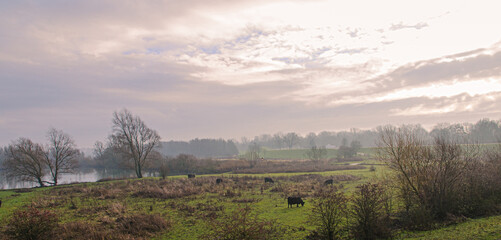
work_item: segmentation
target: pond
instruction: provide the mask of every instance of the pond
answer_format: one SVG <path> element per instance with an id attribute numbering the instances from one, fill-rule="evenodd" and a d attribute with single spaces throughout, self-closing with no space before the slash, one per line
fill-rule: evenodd
<path id="1" fill-rule="evenodd" d="M 111 178 L 116 178 L 133 177 L 135 176 L 132 171 L 122 170 L 115 170 L 98 169 L 100 170 L 92 169 L 81 169 L 74 173 L 61 175 L 58 184 L 66 184 L 80 182 L 95 182 L 100 179 Z M 7 179 L 6 174 L 2 171 L 0 171 L 0 189 L 5 189 L 28 188 L 37 187 L 38 183 L 22 181 L 17 179 Z M 144 176 L 154 176 L 156 175 L 155 171 L 150 173 L 145 173 Z"/>

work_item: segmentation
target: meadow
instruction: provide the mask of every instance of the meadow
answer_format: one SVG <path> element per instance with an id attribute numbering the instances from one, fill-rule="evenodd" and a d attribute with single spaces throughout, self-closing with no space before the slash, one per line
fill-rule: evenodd
<path id="1" fill-rule="evenodd" d="M 309 217 L 312 211 L 313 202 L 318 194 L 336 188 L 350 196 L 360 184 L 379 181 L 387 168 L 366 156 L 371 155 L 370 148 L 358 163 L 372 165 L 355 169 L 343 169 L 319 172 L 259 173 L 254 174 L 246 173 L 237 174 L 232 173 L 201 175 L 189 179 L 186 175 L 170 176 L 165 179 L 157 178 L 130 179 L 106 181 L 93 183 L 79 183 L 54 187 L 8 190 L 0 191 L 1 206 L 0 211 L 1 238 L 9 239 L 3 232 L 7 229 L 10 220 L 17 210 L 29 210 L 37 213 L 48 211 L 58 218 L 53 239 L 209 239 L 214 237 L 213 232 L 228 230 L 229 227 L 248 226 L 272 226 L 280 232 L 276 239 L 306 239 L 315 228 Z M 474 219 L 466 219 L 454 224 L 430 231 L 412 231 L 397 230 L 393 236 L 398 239 L 501 239 L 501 215 L 488 218 Z M 288 208 L 286 198 L 290 196 L 300 196 L 305 202 L 304 206 Z M 272 151 L 278 159 L 298 151 Z M 264 177 L 272 178 L 275 183 L 265 183 Z M 329 162 L 322 164 L 338 165 L 351 163 Z M 323 183 L 330 178 L 334 182 L 331 186 Z M 216 179 L 222 179 L 221 183 L 216 183 Z"/>
<path id="2" fill-rule="evenodd" d="M 266 159 L 281 160 L 285 159 L 288 160 L 302 160 L 307 159 L 306 153 L 310 150 L 308 149 L 268 149 L 264 148 L 261 153 L 262 157 Z M 375 152 L 375 148 L 361 148 L 358 152 L 357 157 L 359 158 L 368 159 L 373 156 Z M 338 158 L 338 154 L 339 154 L 337 149 L 326 149 L 327 153 L 325 157 L 327 159 L 334 159 Z"/>

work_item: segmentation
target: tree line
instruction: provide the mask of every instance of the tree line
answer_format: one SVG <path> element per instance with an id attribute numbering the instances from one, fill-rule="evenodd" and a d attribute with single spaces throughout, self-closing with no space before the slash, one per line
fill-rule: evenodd
<path id="1" fill-rule="evenodd" d="M 356 141 L 361 145 L 365 147 L 377 147 L 377 142 L 379 137 L 378 126 L 374 129 L 368 130 L 362 130 L 353 128 L 348 131 L 333 132 L 325 131 L 318 133 L 310 133 L 304 136 L 294 132 L 284 133 L 280 132 L 273 134 L 264 134 L 250 138 L 244 137 L 239 141 L 235 142 L 238 148 L 242 152 L 247 150 L 250 144 L 257 144 L 262 147 L 270 149 L 290 149 L 295 148 L 308 149 L 314 146 L 329 146 L 335 148 L 345 145 L 345 141 L 349 142 Z M 498 143 L 501 139 L 501 121 L 497 120 L 482 119 L 475 123 L 440 123 L 436 125 L 429 131 L 419 125 L 414 125 L 425 138 L 430 139 L 444 134 L 449 136 L 467 138 L 475 142 L 482 143 Z"/>
<path id="2" fill-rule="evenodd" d="M 239 153 L 237 148 L 235 144 L 232 140 L 216 139 L 200 139 L 196 138 L 187 142 L 183 141 L 177 141 L 161 142 L 157 148 L 159 152 L 166 156 L 172 157 L 176 156 L 180 154 L 187 154 L 192 155 L 198 158 L 223 158 L 234 157 Z"/>
<path id="3" fill-rule="evenodd" d="M 314 161 L 320 161 L 326 154 L 325 146 L 337 144 L 341 158 L 352 157 L 361 146 L 373 146 L 380 137 L 382 128 L 362 131 L 353 129 L 348 132 L 323 132 L 319 134 L 311 133 L 304 137 L 294 133 L 267 135 L 262 135 L 251 141 L 245 138 L 240 142 L 217 139 L 195 139 L 188 142 L 172 142 L 161 143 L 159 134 L 154 130 L 148 127 L 139 117 L 134 115 L 126 109 L 113 113 L 112 124 L 112 132 L 104 143 L 99 141 L 95 143 L 94 157 L 85 157 L 77 148 L 72 138 L 61 130 L 49 129 L 46 144 L 36 143 L 27 138 L 20 138 L 14 141 L 0 152 L 0 160 L 3 170 L 9 178 L 15 178 L 25 181 L 36 182 L 39 186 L 52 185 L 57 185 L 62 174 L 73 172 L 78 164 L 101 169 L 115 169 L 132 170 L 138 178 L 142 178 L 145 171 L 153 171 L 158 172 L 162 169 L 169 168 L 171 173 L 183 173 L 189 171 L 186 166 L 195 167 L 205 173 L 228 168 L 220 166 L 222 162 L 203 160 L 199 158 L 231 157 L 238 153 L 237 147 L 246 146 L 246 158 L 251 169 L 261 157 L 262 147 L 291 149 L 300 146 L 306 146 L 310 150 L 305 157 L 309 158 Z M 487 143 L 499 141 L 501 134 L 501 122 L 487 119 L 483 119 L 474 124 L 438 124 L 429 132 L 419 125 L 413 125 L 413 133 L 418 135 L 425 141 L 445 136 L 451 139 L 468 139 L 477 143 Z"/>

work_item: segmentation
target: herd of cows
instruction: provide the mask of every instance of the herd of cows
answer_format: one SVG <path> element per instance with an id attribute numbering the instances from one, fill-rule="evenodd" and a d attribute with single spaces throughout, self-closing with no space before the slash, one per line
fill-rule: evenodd
<path id="1" fill-rule="evenodd" d="M 302 197 L 288 197 L 287 200 L 288 204 L 288 208 L 293 206 L 295 203 L 297 208 L 298 207 L 300 203 L 302 207 L 306 203 L 300 198 Z M 265 177 L 264 180 L 265 183 L 274 183 L 273 179 L 269 177 Z M 332 185 L 333 183 L 333 179 L 329 179 L 324 182 L 324 185 Z M 216 184 L 219 184 L 223 182 L 223 179 L 221 178 L 217 178 L 216 180 Z M 195 174 L 188 174 L 188 178 L 195 178 Z"/>

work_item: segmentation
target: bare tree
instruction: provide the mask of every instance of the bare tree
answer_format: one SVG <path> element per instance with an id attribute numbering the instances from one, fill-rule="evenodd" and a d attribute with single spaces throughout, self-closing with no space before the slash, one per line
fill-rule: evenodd
<path id="1" fill-rule="evenodd" d="M 428 142 L 415 126 L 405 126 L 398 128 L 389 126 L 380 128 L 379 157 L 387 162 L 389 167 L 393 172 L 407 211 L 412 207 L 416 206 L 431 212 L 434 218 L 441 219 L 445 218 L 447 214 L 462 214 L 463 208 L 461 201 L 466 197 L 468 172 L 472 164 L 476 164 L 476 159 L 479 154 L 479 146 L 475 144 L 460 144 L 460 139 L 452 139 L 445 136 L 436 136 L 433 142 Z"/>
<path id="2" fill-rule="evenodd" d="M 292 149 L 293 147 L 299 143 L 300 137 L 296 133 L 292 132 L 288 133 L 283 137 L 283 139 L 284 141 L 288 148 L 288 149 Z"/>
<path id="3" fill-rule="evenodd" d="M 105 154 L 106 148 L 102 142 L 100 141 L 96 141 L 94 145 L 93 153 L 95 158 L 100 158 Z"/>
<path id="4" fill-rule="evenodd" d="M 274 146 L 278 149 L 282 149 L 282 148 L 284 144 L 284 135 L 281 133 L 277 133 L 273 135 L 273 142 Z"/>
<path id="5" fill-rule="evenodd" d="M 156 131 L 149 128 L 146 125 L 138 116 L 134 116 L 126 109 L 119 112 L 114 112 L 113 123 L 113 134 L 109 137 L 113 147 L 121 152 L 133 162 L 135 172 L 138 178 L 142 178 L 142 173 L 143 169 L 150 159 L 149 156 L 159 142 L 160 138 Z"/>
<path id="6" fill-rule="evenodd" d="M 14 142 L 4 149 L 6 157 L 3 163 L 3 165 L 9 178 L 19 178 L 24 181 L 36 182 L 40 186 L 45 186 L 43 178 L 46 173 L 46 165 L 45 167 L 43 148 L 39 144 L 33 143 L 30 139 L 24 138 L 20 138 L 15 142 Z"/>
<path id="7" fill-rule="evenodd" d="M 325 146 L 322 147 L 312 146 L 310 150 L 305 153 L 306 157 L 315 162 L 319 162 L 321 160 L 325 159 L 327 155 L 327 150 Z"/>
<path id="8" fill-rule="evenodd" d="M 260 145 L 256 142 L 254 141 L 248 146 L 248 150 L 245 157 L 246 157 L 246 159 L 249 163 L 251 168 L 253 168 L 257 163 L 261 157 L 262 155 L 262 149 Z"/>
<path id="9" fill-rule="evenodd" d="M 67 134 L 60 130 L 52 128 L 48 131 L 47 137 L 49 142 L 44 152 L 44 160 L 50 172 L 51 177 L 52 181 L 51 185 L 57 185 L 61 174 L 73 172 L 77 166 L 78 162 L 78 157 L 81 152 L 77 149 L 73 139 Z"/>

